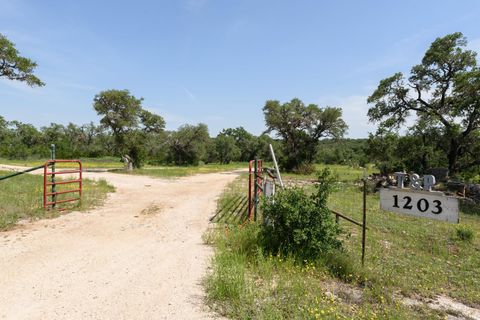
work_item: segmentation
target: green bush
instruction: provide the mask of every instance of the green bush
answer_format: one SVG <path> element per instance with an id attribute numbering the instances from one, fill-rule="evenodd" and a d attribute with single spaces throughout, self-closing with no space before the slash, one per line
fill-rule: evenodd
<path id="1" fill-rule="evenodd" d="M 474 232 L 470 228 L 463 226 L 459 226 L 456 230 L 457 237 L 461 240 L 468 243 L 472 242 L 472 241 L 474 237 Z"/>
<path id="2" fill-rule="evenodd" d="M 459 203 L 460 205 L 460 209 L 463 213 L 473 215 L 480 215 L 480 202 L 475 202 L 474 200 L 467 198 L 462 198 L 464 199 L 460 199 Z"/>
<path id="3" fill-rule="evenodd" d="M 263 209 L 264 222 L 260 232 L 260 238 L 265 251 L 286 256 L 290 255 L 305 260 L 313 260 L 322 254 L 341 246 L 340 242 L 337 238 L 339 230 L 330 211 L 327 206 L 327 200 L 333 186 L 333 179 L 329 170 L 325 169 L 319 176 L 319 181 L 316 192 L 309 196 L 302 188 L 288 188 L 279 192 L 264 202 Z"/>

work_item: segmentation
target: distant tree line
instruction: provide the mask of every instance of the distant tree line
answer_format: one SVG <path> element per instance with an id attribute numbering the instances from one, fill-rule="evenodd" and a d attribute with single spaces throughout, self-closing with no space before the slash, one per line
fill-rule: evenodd
<path id="1" fill-rule="evenodd" d="M 89 123 L 81 126 L 71 123 L 67 125 L 55 124 L 38 129 L 30 124 L 7 120 L 0 116 L 0 157 L 13 158 L 49 157 L 49 144 L 57 144 L 58 157 L 69 158 L 96 157 L 128 157 L 136 168 L 145 163 L 188 165 L 212 162 L 228 163 L 234 161 L 247 161 L 257 157 L 270 161 L 269 144 L 273 144 L 281 167 L 288 171 L 311 173 L 315 162 L 361 166 L 374 162 L 384 174 L 400 170 L 423 172 L 433 167 L 447 167 L 452 175 L 480 179 L 480 69 L 477 65 L 477 53 L 466 48 L 468 40 L 459 32 L 435 39 L 425 54 L 420 64 L 413 66 L 408 79 L 401 72 L 382 80 L 367 101 L 371 106 L 368 112 L 369 121 L 379 124 L 378 130 L 367 139 L 343 139 L 348 127 L 342 118 L 342 109 L 338 107 L 320 107 L 314 104 L 305 105 L 301 100 L 296 98 L 284 103 L 268 99 L 263 108 L 266 131 L 257 137 L 241 127 L 224 129 L 214 138 L 210 137 L 206 124 L 184 125 L 174 131 L 166 131 L 164 118 L 143 108 L 143 98 L 136 98 L 127 90 L 105 90 L 94 96 L 93 107 L 101 118 L 100 124 Z M 12 42 L 0 33 L 0 78 L 24 82 L 30 86 L 44 86 L 43 82 L 33 74 L 37 62 L 21 56 Z M 406 134 L 400 136 L 399 129 L 407 129 Z M 406 128 L 408 118 L 412 124 Z"/>
<path id="2" fill-rule="evenodd" d="M 115 132 L 102 124 L 89 123 L 84 125 L 78 125 L 71 123 L 65 125 L 53 123 L 40 128 L 17 121 L 7 121 L 0 115 L 0 157 L 12 159 L 45 158 L 50 157 L 50 145 L 55 144 L 57 148 L 57 157 L 66 159 L 81 158 L 116 157 L 120 160 L 121 155 L 127 154 L 133 157 L 135 166 L 138 167 L 145 163 L 158 164 L 195 165 L 202 163 L 226 163 L 251 160 L 256 156 L 270 161 L 269 144 L 278 145 L 279 142 L 266 135 L 255 136 L 241 127 L 225 129 L 215 137 L 210 137 L 207 125 L 203 124 L 193 125 L 184 125 L 174 131 L 154 130 L 148 130 L 148 126 L 130 127 L 119 144 Z"/>

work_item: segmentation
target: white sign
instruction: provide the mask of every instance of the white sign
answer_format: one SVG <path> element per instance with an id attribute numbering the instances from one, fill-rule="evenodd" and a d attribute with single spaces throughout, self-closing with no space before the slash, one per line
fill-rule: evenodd
<path id="1" fill-rule="evenodd" d="M 453 197 L 446 196 L 441 193 L 422 191 L 413 191 L 408 189 L 394 188 L 382 188 L 380 191 L 380 203 L 381 209 L 408 215 L 446 221 L 453 223 L 459 223 L 459 212 L 458 199 Z"/>
<path id="2" fill-rule="evenodd" d="M 274 182 L 270 180 L 266 180 L 264 184 L 264 194 L 267 198 L 275 194 L 275 186 Z"/>

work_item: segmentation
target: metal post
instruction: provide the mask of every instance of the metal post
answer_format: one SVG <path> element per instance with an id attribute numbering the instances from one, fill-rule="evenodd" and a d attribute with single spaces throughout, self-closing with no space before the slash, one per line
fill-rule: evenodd
<path id="1" fill-rule="evenodd" d="M 362 264 L 362 268 L 364 266 L 365 254 L 366 233 L 366 194 L 367 180 L 365 177 L 363 180 L 363 214 L 362 233 L 362 256 L 361 260 Z"/>
<path id="2" fill-rule="evenodd" d="M 258 163 L 258 159 L 259 158 L 255 157 L 254 162 L 254 221 L 258 220 L 257 219 L 257 215 L 258 197 L 258 181 L 257 177 Z"/>
<path id="3" fill-rule="evenodd" d="M 275 168 L 277 177 L 279 181 L 280 185 L 283 190 L 284 186 L 280 173 L 280 172 L 276 158 L 273 148 L 271 144 L 269 144 L 270 151 L 271 153 L 272 159 L 274 163 Z"/>
<path id="4" fill-rule="evenodd" d="M 252 214 L 253 212 L 252 195 L 252 180 L 253 182 L 252 175 L 252 171 L 253 161 L 249 161 L 249 180 L 248 185 L 248 215 L 250 220 L 254 219 Z"/>
<path id="5" fill-rule="evenodd" d="M 53 194 L 56 192 L 55 175 L 56 174 L 53 174 L 51 175 L 52 189 L 52 199 L 53 205 L 52 203 L 52 208 L 55 208 L 56 204 L 55 205 L 56 199 L 56 194 Z M 51 144 L 51 160 L 55 160 L 56 156 L 56 149 L 55 144 Z M 51 171 L 54 173 L 55 171 L 55 162 L 52 162 L 52 163 Z"/>
<path id="6" fill-rule="evenodd" d="M 6 176 L 0 177 L 0 181 L 3 180 L 7 179 L 20 175 L 33 171 L 40 169 L 44 167 L 44 165 L 42 165 L 40 166 L 32 167 L 32 168 L 22 171 L 13 173 Z"/>

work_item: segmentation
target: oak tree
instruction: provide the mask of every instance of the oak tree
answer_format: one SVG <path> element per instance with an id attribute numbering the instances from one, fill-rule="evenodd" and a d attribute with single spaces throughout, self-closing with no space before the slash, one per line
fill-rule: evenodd
<path id="1" fill-rule="evenodd" d="M 107 90 L 101 92 L 95 96 L 93 106 L 98 115 L 102 116 L 100 123 L 111 130 L 114 138 L 117 153 L 132 159 L 134 167 L 140 167 L 146 154 L 145 145 L 146 135 L 163 131 L 165 124 L 164 119 L 160 116 L 143 109 L 142 104 L 143 98 L 138 99 L 127 90 Z"/>
<path id="2" fill-rule="evenodd" d="M 473 147 L 480 127 L 480 72 L 477 66 L 476 52 L 466 49 L 467 40 L 461 33 L 457 32 L 435 40 L 425 54 L 420 64 L 413 67 L 408 78 L 401 73 L 397 73 L 381 81 L 378 87 L 368 99 L 368 103 L 373 104 L 368 113 L 369 121 L 380 122 L 380 128 L 387 129 L 397 129 L 404 125 L 412 114 L 416 115 L 415 127 L 421 123 L 427 123 L 431 126 L 435 126 L 442 130 L 443 138 L 446 142 L 446 149 L 449 171 L 454 174 L 469 167 L 480 164 L 480 156 Z"/>
<path id="3" fill-rule="evenodd" d="M 13 43 L 8 40 L 4 35 L 0 34 L 0 77 L 4 77 L 10 80 L 15 80 L 24 82 L 31 86 L 44 86 L 43 82 L 32 73 L 37 66 L 37 63 L 27 58 L 20 56 L 18 51 Z"/>
<path id="4" fill-rule="evenodd" d="M 342 118 L 342 112 L 341 108 L 329 107 L 321 108 L 314 104 L 305 105 L 301 100 L 295 98 L 289 102 L 282 104 L 276 100 L 271 100 L 267 101 L 263 109 L 268 132 L 274 132 L 283 139 L 283 157 L 280 159 L 282 167 L 288 171 L 297 169 L 302 165 L 313 163 L 317 150 L 318 141 L 323 137 L 339 138 L 343 136 L 348 127 Z"/>

